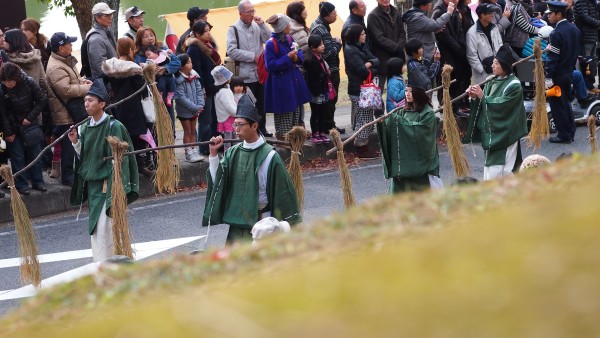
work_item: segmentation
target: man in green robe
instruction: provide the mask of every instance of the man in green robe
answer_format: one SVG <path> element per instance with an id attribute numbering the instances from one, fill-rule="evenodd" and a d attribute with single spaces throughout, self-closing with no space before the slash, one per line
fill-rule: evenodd
<path id="1" fill-rule="evenodd" d="M 498 177 L 511 176 L 514 171 L 519 169 L 522 159 L 520 144 L 520 139 L 527 134 L 526 116 L 523 99 L 523 93 L 520 81 L 512 72 L 512 64 L 519 59 L 512 49 L 506 43 L 498 50 L 492 65 L 494 78 L 485 85 L 485 91 L 477 85 L 471 86 L 466 90 L 471 99 L 471 113 L 467 131 L 463 139 L 463 143 L 481 142 L 485 153 L 484 180 L 490 180 Z"/>
<path id="2" fill-rule="evenodd" d="M 377 129 L 383 163 L 384 175 L 386 179 L 391 179 L 390 188 L 390 193 L 396 193 L 408 191 L 418 191 L 430 188 L 442 188 L 443 184 L 439 176 L 439 158 L 436 140 L 437 128 L 437 120 L 431 105 L 430 99 L 425 90 L 428 84 L 418 77 L 409 76 L 408 83 L 406 89 L 406 107 L 396 111 L 381 123 L 377 125 Z"/>
<path id="3" fill-rule="evenodd" d="M 80 205 L 87 201 L 89 206 L 89 216 L 88 227 L 91 238 L 91 244 L 94 262 L 103 261 L 113 256 L 112 218 L 110 217 L 112 177 L 113 168 L 112 161 L 106 161 L 102 158 L 112 155 L 111 149 L 106 139 L 109 136 L 115 136 L 130 145 L 128 151 L 133 151 L 131 139 L 125 127 L 113 117 L 105 113 L 104 109 L 109 101 L 109 96 L 101 79 L 97 79 L 92 85 L 85 98 L 85 104 L 86 110 L 91 119 L 77 129 L 73 128 L 68 135 L 76 151 L 74 183 L 71 192 L 71 205 Z M 131 203 L 138 198 L 139 184 L 137 165 L 134 156 L 125 156 L 122 163 L 122 182 L 127 198 L 127 203 Z"/>
<path id="4" fill-rule="evenodd" d="M 223 145 L 223 139 L 219 136 L 210 139 L 214 144 L 210 146 L 209 167 L 207 174 L 208 188 L 203 219 L 203 226 L 225 223 L 231 225 L 226 241 L 231 242 L 237 240 L 251 240 L 252 236 L 250 232 L 254 224 L 261 219 L 267 217 L 274 217 L 280 221 L 287 221 L 291 226 L 302 221 L 296 193 L 290 177 L 281 158 L 271 145 L 267 144 L 264 138 L 258 131 L 260 118 L 252 100 L 245 94 L 239 101 L 234 126 L 237 136 L 244 141 L 226 150 L 222 158 L 219 162 L 218 151 Z"/>

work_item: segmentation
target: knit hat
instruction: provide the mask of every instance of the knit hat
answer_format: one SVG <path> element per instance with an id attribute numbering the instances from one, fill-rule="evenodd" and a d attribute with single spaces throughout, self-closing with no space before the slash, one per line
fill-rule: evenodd
<path id="1" fill-rule="evenodd" d="M 535 154 L 534 154 L 525 158 L 522 163 L 519 170 L 520 172 L 526 170 L 526 169 L 535 168 L 547 165 L 551 163 L 549 159 L 541 155 Z"/>
<path id="2" fill-rule="evenodd" d="M 268 18 L 266 22 L 269 23 L 272 27 L 274 32 L 276 33 L 280 33 L 284 31 L 286 27 L 290 24 L 290 18 L 284 14 L 278 13 Z"/>
<path id="3" fill-rule="evenodd" d="M 320 16 L 324 18 L 325 17 L 335 10 L 335 6 L 332 3 L 328 2 L 320 2 L 319 5 L 319 12 Z"/>
<path id="4" fill-rule="evenodd" d="M 87 94 L 88 95 L 93 95 L 97 97 L 102 101 L 106 102 L 106 103 L 110 102 L 110 98 L 103 81 L 103 79 L 99 78 L 98 78 L 93 81 L 92 85 Z"/>
<path id="5" fill-rule="evenodd" d="M 233 75 L 234 74 L 225 67 L 221 65 L 214 67 L 211 73 L 211 74 L 214 80 L 214 85 L 216 86 L 220 86 L 224 84 L 229 80 L 230 80 Z"/>
<path id="6" fill-rule="evenodd" d="M 501 66 L 504 71 L 508 74 L 512 73 L 512 64 L 516 62 L 516 61 L 520 59 L 519 57 L 507 43 L 501 46 L 496 54 L 495 59 L 497 59 Z"/>
<path id="7" fill-rule="evenodd" d="M 262 117 L 258 113 L 254 103 L 248 95 L 243 95 L 239 100 L 237 108 L 236 117 L 239 118 L 245 118 L 253 121 L 258 123 Z"/>

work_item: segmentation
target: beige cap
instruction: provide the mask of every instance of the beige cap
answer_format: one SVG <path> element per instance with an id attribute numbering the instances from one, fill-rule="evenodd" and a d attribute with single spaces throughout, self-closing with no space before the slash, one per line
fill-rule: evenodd
<path id="1" fill-rule="evenodd" d="M 103 2 L 98 2 L 100 3 L 95 4 L 92 9 L 92 15 L 104 14 L 106 15 L 110 14 L 112 14 L 117 10 L 112 10 L 107 4 Z"/>

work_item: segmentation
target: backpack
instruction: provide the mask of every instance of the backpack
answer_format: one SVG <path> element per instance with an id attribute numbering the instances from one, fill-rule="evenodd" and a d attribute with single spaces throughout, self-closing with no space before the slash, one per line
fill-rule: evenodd
<path id="1" fill-rule="evenodd" d="M 88 41 L 90 37 L 94 34 L 99 34 L 99 32 L 93 30 L 87 35 L 89 36 L 85 37 L 82 43 L 81 50 L 81 67 L 80 76 L 85 77 L 90 80 L 92 75 L 91 73 L 91 69 L 89 61 L 88 48 Z"/>
<path id="2" fill-rule="evenodd" d="M 264 84 L 269 76 L 269 73 L 266 67 L 265 61 L 264 58 L 264 54 L 265 50 L 263 50 L 259 56 L 257 68 L 257 72 L 260 84 Z M 279 51 L 277 41 L 273 38 L 269 39 L 273 42 L 276 55 Z"/>

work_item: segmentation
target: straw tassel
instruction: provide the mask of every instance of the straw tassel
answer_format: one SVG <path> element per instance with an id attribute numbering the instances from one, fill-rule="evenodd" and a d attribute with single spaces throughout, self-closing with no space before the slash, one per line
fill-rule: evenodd
<path id="1" fill-rule="evenodd" d="M 114 136 L 108 136 L 107 140 L 111 148 L 113 159 L 113 168 L 111 192 L 111 216 L 113 220 L 113 238 L 114 246 L 113 253 L 116 255 L 123 255 L 133 259 L 133 252 L 131 246 L 131 234 L 129 228 L 127 217 L 127 203 L 126 194 L 122 182 L 122 165 L 124 154 L 128 149 L 128 143 L 122 141 L 118 138 Z"/>
<path id="2" fill-rule="evenodd" d="M 305 128 L 298 126 L 294 126 L 285 136 L 285 140 L 291 144 L 291 157 L 288 169 L 291 179 L 296 191 L 300 210 L 303 210 L 303 206 L 304 190 L 302 172 L 300 161 L 301 150 L 307 138 L 307 134 Z"/>
<path id="3" fill-rule="evenodd" d="M 22 199 L 15 186 L 14 178 L 9 165 L 2 165 L 0 168 L 0 175 L 8 184 L 10 188 L 11 200 L 11 206 L 18 240 L 19 254 L 21 258 L 20 273 L 21 283 L 25 285 L 30 283 L 37 288 L 41 285 L 41 274 L 40 265 L 37 257 L 38 251 L 35 235 L 28 212 Z"/>
<path id="4" fill-rule="evenodd" d="M 533 113 L 531 127 L 528 139 L 529 146 L 533 146 L 535 150 L 540 148 L 542 139 L 546 138 L 550 135 L 546 104 L 545 85 L 545 78 L 544 67 L 542 62 L 541 39 L 535 39 L 533 47 L 533 51 L 535 58 L 534 76 L 535 82 L 535 93 Z"/>
<path id="5" fill-rule="evenodd" d="M 349 208 L 355 204 L 355 200 L 352 189 L 352 184 L 348 166 L 345 160 L 342 141 L 339 132 L 334 128 L 330 130 L 330 135 L 332 136 L 334 145 L 337 149 L 337 155 L 338 163 L 340 174 L 340 179 L 343 193 L 344 197 L 344 203 L 346 208 Z"/>
<path id="6" fill-rule="evenodd" d="M 161 95 L 157 88 L 155 80 L 156 65 L 152 63 L 148 63 L 143 70 L 143 75 L 148 85 L 153 97 L 154 106 L 156 111 L 156 117 L 155 128 L 159 146 L 170 145 L 174 144 L 174 133 L 170 117 Z M 177 158 L 173 149 L 166 149 L 157 151 L 158 163 L 156 173 L 154 179 L 155 185 L 158 192 L 175 193 L 179 182 L 180 176 L 179 164 Z"/>
<path id="7" fill-rule="evenodd" d="M 449 90 L 451 83 L 450 75 L 453 69 L 453 67 L 447 64 L 443 66 L 442 73 L 443 97 L 443 130 L 447 143 L 449 153 L 457 177 L 462 177 L 467 176 L 467 172 L 472 173 L 466 157 L 462 149 L 462 144 L 459 130 L 453 111 Z"/>
<path id="8" fill-rule="evenodd" d="M 588 140 L 590 144 L 590 150 L 591 154 L 593 154 L 597 152 L 596 131 L 596 118 L 594 115 L 590 115 L 587 122 L 588 124 L 589 133 Z"/>

